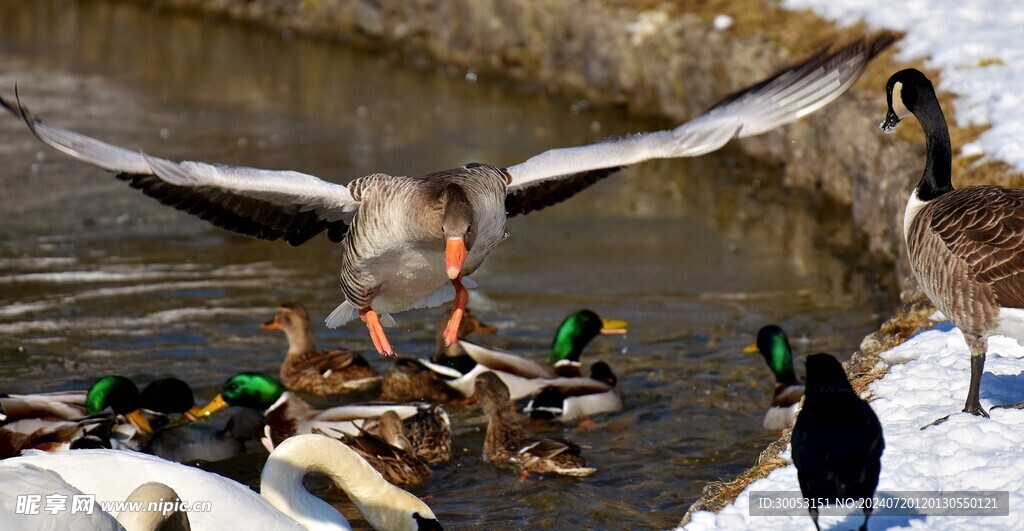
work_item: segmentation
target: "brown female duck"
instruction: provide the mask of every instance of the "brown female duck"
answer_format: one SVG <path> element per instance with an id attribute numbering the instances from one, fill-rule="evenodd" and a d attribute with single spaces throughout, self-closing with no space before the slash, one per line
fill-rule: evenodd
<path id="1" fill-rule="evenodd" d="M 285 359 L 280 366 L 280 380 L 290 390 L 318 395 L 328 395 L 339 394 L 371 387 L 379 383 L 380 377 L 361 354 L 347 350 L 319 350 L 316 345 L 308 313 L 303 304 L 291 302 L 281 304 L 272 320 L 260 325 L 265 330 L 282 330 L 287 338 L 289 347 Z"/>
<path id="2" fill-rule="evenodd" d="M 581 477 L 591 475 L 597 470 L 587 467 L 578 446 L 571 442 L 547 438 L 530 438 L 522 422 L 511 409 L 511 402 L 508 388 L 496 374 L 489 372 L 478 375 L 475 381 L 476 394 L 488 418 L 488 424 L 484 446 L 484 453 L 487 460 L 495 463 L 510 462 L 518 465 L 524 474 L 531 472 L 556 474 Z"/>
<path id="3" fill-rule="evenodd" d="M 432 475 L 429 466 L 416 455 L 415 448 L 405 434 L 402 419 L 393 411 L 385 411 L 377 420 L 377 434 L 362 429 L 358 435 L 351 435 L 344 432 L 317 430 L 325 435 L 338 438 L 363 458 L 390 483 L 401 486 L 417 485 Z"/>

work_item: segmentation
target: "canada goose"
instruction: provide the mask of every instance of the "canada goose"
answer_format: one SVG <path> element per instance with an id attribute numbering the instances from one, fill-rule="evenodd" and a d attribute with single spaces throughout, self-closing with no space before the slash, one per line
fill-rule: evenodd
<path id="1" fill-rule="evenodd" d="M 985 363 L 988 337 L 1000 334 L 1024 341 L 1024 190 L 994 186 L 975 186 L 953 189 L 951 181 L 951 143 L 945 119 L 931 82 L 917 69 L 904 69 L 892 75 L 886 85 L 888 112 L 881 128 L 886 132 L 893 132 L 901 120 L 914 114 L 926 136 L 927 159 L 922 177 L 908 200 L 903 227 L 911 267 L 922 289 L 932 303 L 962 331 L 971 354 L 971 379 L 964 412 L 989 417 L 980 402 L 980 385 Z M 947 416 L 932 424 L 944 422 Z"/>
<path id="2" fill-rule="evenodd" d="M 345 517 L 329 504 L 309 493 L 301 482 L 307 473 L 316 471 L 326 475 L 351 498 L 357 509 L 376 530 L 428 530 L 441 529 L 431 509 L 416 497 L 386 481 L 356 453 L 340 442 L 324 436 L 310 434 L 291 438 L 280 445 L 270 455 L 261 474 L 259 495 L 248 487 L 222 476 L 141 453 L 104 450 L 83 450 L 59 453 L 36 452 L 0 462 L 0 470 L 18 469 L 27 465 L 54 471 L 76 489 L 96 495 L 98 500 L 121 500 L 140 484 L 156 480 L 172 488 L 187 500 L 209 501 L 211 510 L 190 512 L 188 517 L 195 529 L 244 529 L 248 531 L 304 529 L 351 529 Z"/>
<path id="3" fill-rule="evenodd" d="M 792 435 L 792 454 L 802 494 L 807 499 L 869 499 L 874 495 L 879 479 L 884 442 L 881 425 L 872 408 L 856 394 L 849 382 L 841 364 L 832 355 L 816 354 L 808 357 L 806 362 L 807 386 L 804 404 L 797 418 Z M 865 504 L 865 520 L 860 529 L 865 530 L 872 510 L 870 504 Z M 818 530 L 818 509 L 813 507 L 808 510 Z"/>
<path id="4" fill-rule="evenodd" d="M 458 326 L 469 297 L 463 279 L 477 270 L 491 250 L 505 238 L 506 218 L 553 206 L 626 166 L 653 159 L 697 156 L 719 149 L 731 139 L 762 134 L 815 111 L 841 95 L 856 81 L 870 59 L 892 42 L 892 36 L 859 40 L 830 54 L 826 49 L 805 61 L 725 98 L 705 113 L 674 129 L 611 139 L 586 146 L 551 150 L 509 167 L 475 163 L 420 176 L 392 176 L 379 173 L 356 179 L 342 186 L 302 173 L 184 162 L 178 163 L 108 144 L 34 119 L 25 107 L 0 99 L 0 105 L 25 122 L 38 139 L 74 158 L 116 173 L 119 178 L 164 203 L 202 218 L 223 229 L 262 239 L 282 239 L 297 246 L 321 232 L 342 245 L 341 285 L 345 300 L 327 319 L 328 326 L 337 327 L 357 317 L 364 321 L 380 355 L 394 357 L 395 353 L 382 328 L 393 322 L 390 313 L 437 305 L 454 298 L 456 306 L 445 332 L 447 345 L 455 342 Z"/>
<path id="5" fill-rule="evenodd" d="M 346 350 L 334 350 L 322 351 L 317 348 L 307 310 L 302 304 L 292 302 L 282 304 L 278 309 L 273 319 L 261 325 L 264 330 L 275 330 L 279 329 L 285 333 L 289 347 L 285 359 L 280 366 L 280 379 L 290 390 L 318 395 L 330 395 L 368 388 L 379 384 L 380 377 L 361 354 Z"/>
<path id="6" fill-rule="evenodd" d="M 488 372 L 480 375 L 475 380 L 476 394 L 484 411 L 488 418 L 488 423 L 484 446 L 484 455 L 488 461 L 496 463 L 510 462 L 517 465 L 525 475 L 530 472 L 543 473 L 555 473 L 561 475 L 581 477 L 593 474 L 597 469 L 588 467 L 580 452 L 580 447 L 568 441 L 546 438 L 530 438 L 521 420 L 511 410 L 511 401 L 507 387 L 495 373 Z"/>
<path id="7" fill-rule="evenodd" d="M 794 373 L 792 351 L 784 331 L 776 325 L 766 325 L 759 330 L 755 344 L 744 347 L 744 353 L 760 353 L 775 376 L 776 383 L 771 404 L 763 420 L 763 426 L 766 430 L 781 431 L 793 425 L 799 404 L 804 395 L 805 388 Z"/>

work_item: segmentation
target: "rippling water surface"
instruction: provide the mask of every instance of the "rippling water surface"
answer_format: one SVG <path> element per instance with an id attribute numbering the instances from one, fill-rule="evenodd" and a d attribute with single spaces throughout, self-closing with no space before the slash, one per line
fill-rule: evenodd
<path id="1" fill-rule="evenodd" d="M 581 307 L 631 322 L 629 337 L 597 338 L 584 361 L 607 360 L 618 374 L 626 410 L 599 419 L 595 429 L 554 426 L 545 432 L 579 441 L 597 474 L 584 480 L 535 478 L 525 482 L 481 462 L 483 427 L 478 409 L 453 410 L 459 458 L 412 492 L 426 497 L 443 523 L 454 528 L 665 527 L 677 522 L 706 482 L 742 471 L 773 436 L 759 427 L 773 384 L 761 358 L 741 353 L 761 325 L 775 321 L 790 331 L 800 356 L 812 351 L 851 352 L 893 301 L 886 284 L 864 267 L 857 237 L 844 210 L 780 188 L 778 167 L 729 148 L 704 158 L 643 164 L 609 179 L 557 208 L 509 221 L 510 235 L 475 276 L 481 286 L 470 303 L 485 320 L 503 329 L 491 342 L 542 360 L 560 318 Z M 419 60 L 361 53 L 339 44 L 283 38 L 275 33 L 209 20 L 177 16 L 115 2 L 6 1 L 0 4 L 0 91 L 10 97 L 16 80 L 24 103 L 52 123 L 166 157 L 305 171 L 339 183 L 368 173 L 416 174 L 476 161 L 511 165 L 545 149 L 671 125 L 600 108 L 538 88 L 489 80 L 469 81 L 465 73 Z M 208 399 L 224 379 L 240 369 L 274 372 L 285 350 L 283 337 L 257 328 L 283 299 L 308 304 L 322 347 L 372 348 L 361 324 L 328 331 L 318 324 L 342 300 L 336 279 L 341 249 L 320 237 L 299 248 L 234 236 L 148 199 L 102 171 L 74 162 L 43 146 L 6 114 L 0 122 L 0 391 L 15 392 L 84 388 L 101 374 L 120 373 L 142 382 L 172 373 L 189 381 Z M 429 356 L 438 309 L 401 314 L 390 338 L 404 355 Z M 258 456 L 220 468 L 253 483 L 258 477 Z M 351 516 L 351 506 L 334 494 L 326 494 Z M 388 363 L 373 356 L 373 364 L 386 371 Z"/>

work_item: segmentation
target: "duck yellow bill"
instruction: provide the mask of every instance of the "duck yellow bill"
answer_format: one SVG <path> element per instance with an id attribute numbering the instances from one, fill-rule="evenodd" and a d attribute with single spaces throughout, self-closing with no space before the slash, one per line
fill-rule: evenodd
<path id="1" fill-rule="evenodd" d="M 221 394 L 218 394 L 213 400 L 200 410 L 198 412 L 197 417 L 206 417 L 229 406 L 229 405 L 223 398 Z"/>
<path id="2" fill-rule="evenodd" d="M 759 350 L 756 344 L 751 344 L 744 347 L 743 352 L 743 353 L 750 354 L 759 353 Z"/>
<path id="3" fill-rule="evenodd" d="M 183 416 L 190 421 L 195 421 L 204 416 L 202 412 L 202 409 L 194 405 L 193 407 L 183 413 Z"/>
<path id="4" fill-rule="evenodd" d="M 453 280 L 459 277 L 461 273 L 463 264 L 468 252 L 463 237 L 449 237 L 446 241 L 445 255 L 447 276 Z"/>
<path id="5" fill-rule="evenodd" d="M 628 322 L 623 320 L 605 319 L 601 318 L 602 326 L 600 333 L 604 335 L 626 334 L 627 332 Z"/>
<path id="6" fill-rule="evenodd" d="M 134 426 L 141 431 L 147 434 L 152 434 L 153 430 L 148 421 L 142 414 L 141 410 L 136 410 L 125 415 L 126 419 Z"/>
<path id="7" fill-rule="evenodd" d="M 279 325 L 275 316 L 275 318 L 271 320 L 260 325 L 261 329 L 268 330 L 275 330 L 279 328 Z"/>

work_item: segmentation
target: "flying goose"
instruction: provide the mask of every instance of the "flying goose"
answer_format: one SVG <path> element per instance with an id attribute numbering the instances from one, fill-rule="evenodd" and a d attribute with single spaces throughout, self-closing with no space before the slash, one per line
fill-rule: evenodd
<path id="1" fill-rule="evenodd" d="M 53 454 L 38 452 L 0 462 L 0 472 L 33 466 L 55 472 L 76 489 L 95 495 L 97 500 L 124 500 L 138 485 L 157 480 L 173 489 L 185 499 L 209 502 L 209 510 L 190 512 L 188 516 L 194 529 L 291 530 L 295 529 L 350 530 L 350 524 L 337 509 L 313 495 L 302 485 L 303 478 L 310 472 L 322 472 L 347 494 L 361 514 L 374 529 L 419 531 L 442 529 L 429 507 L 413 495 L 389 483 L 364 460 L 341 442 L 321 435 L 308 434 L 290 438 L 274 449 L 262 470 L 259 495 L 246 486 L 222 476 L 141 453 L 105 450 L 83 450 Z"/>
<path id="2" fill-rule="evenodd" d="M 278 171 L 186 161 L 179 163 L 115 146 L 39 121 L 23 105 L 0 99 L 0 104 L 25 123 L 40 140 L 76 159 L 116 173 L 118 178 L 165 204 L 197 216 L 226 230 L 266 240 L 282 239 L 297 246 L 321 232 L 342 245 L 341 286 L 345 299 L 326 320 L 332 329 L 358 317 L 366 324 L 375 347 L 383 357 L 396 355 L 381 326 L 393 323 L 390 313 L 439 305 L 455 297 L 455 307 L 445 332 L 446 344 L 454 344 L 468 296 L 463 279 L 475 272 L 492 249 L 504 239 L 506 218 L 539 210 L 558 203 L 624 167 L 651 159 L 698 156 L 717 150 L 733 138 L 758 135 L 805 116 L 837 98 L 854 83 L 870 60 L 893 41 L 892 35 L 858 41 L 831 53 L 824 49 L 804 62 L 729 96 L 703 114 L 674 129 L 615 138 L 580 147 L 553 149 L 508 168 L 478 163 L 418 176 L 394 176 L 378 173 L 353 180 L 344 186 L 295 171 Z"/>
<path id="3" fill-rule="evenodd" d="M 793 355 L 785 333 L 778 325 L 766 325 L 759 330 L 755 344 L 751 344 L 744 348 L 744 353 L 750 354 L 760 352 L 777 380 L 770 408 L 765 415 L 763 422 L 764 429 L 778 432 L 792 426 L 801 400 L 804 395 L 805 387 L 798 379 L 793 368 Z"/>
<path id="4" fill-rule="evenodd" d="M 874 495 L 879 479 L 884 442 L 881 424 L 871 407 L 855 393 L 842 366 L 837 359 L 828 354 L 815 354 L 807 358 L 806 365 L 807 383 L 806 398 L 794 426 L 792 436 L 792 457 L 795 465 L 802 494 L 807 499 L 869 499 Z M 864 504 L 865 521 L 859 530 L 865 530 L 872 510 L 871 504 Z M 818 508 L 811 506 L 808 510 L 816 528 L 820 530 L 818 522 Z"/>
<path id="5" fill-rule="evenodd" d="M 927 158 L 923 175 L 911 194 L 906 207 L 903 228 L 911 266 L 920 286 L 931 302 L 962 331 L 971 353 L 971 379 L 964 412 L 989 417 L 980 402 L 980 386 L 986 355 L 988 337 L 1001 334 L 1024 341 L 1024 190 L 990 185 L 953 189 L 951 181 L 951 143 L 945 119 L 931 82 L 917 69 L 905 69 L 892 75 L 886 85 L 888 112 L 880 128 L 887 133 L 894 131 L 901 120 L 913 114 L 922 127 L 926 138 Z M 944 422 L 948 416 L 933 423 Z"/>
<path id="6" fill-rule="evenodd" d="M 282 330 L 286 335 L 289 347 L 285 359 L 280 366 L 280 379 L 290 390 L 318 395 L 339 394 L 375 386 L 380 383 L 380 376 L 360 353 L 340 349 L 321 351 L 317 347 L 306 308 L 301 303 L 287 302 L 278 307 L 273 319 L 261 325 L 262 330 Z"/>

